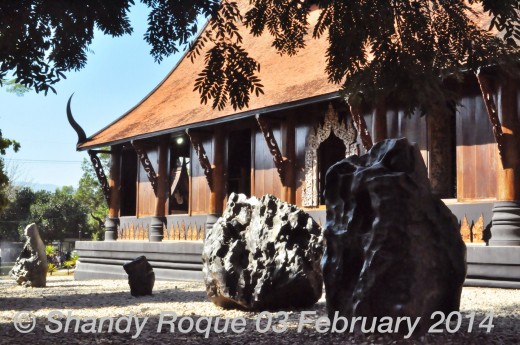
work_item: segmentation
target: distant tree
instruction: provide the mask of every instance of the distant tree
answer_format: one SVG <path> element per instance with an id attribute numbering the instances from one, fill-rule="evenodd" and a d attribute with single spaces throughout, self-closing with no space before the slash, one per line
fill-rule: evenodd
<path id="1" fill-rule="evenodd" d="M 315 38 L 326 35 L 328 42 L 326 71 L 331 81 L 342 85 L 348 102 L 352 105 L 365 101 L 370 103 L 390 97 L 410 111 L 416 108 L 424 110 L 445 105 L 449 95 L 442 82 L 446 77 L 466 70 L 475 72 L 483 66 L 503 64 L 517 57 L 520 34 L 520 0 L 382 0 L 378 1 L 354 0 L 250 0 L 248 10 L 241 14 L 237 2 L 229 0 L 195 0 L 191 1 L 141 0 L 150 10 L 145 40 L 151 44 L 151 53 L 158 62 L 189 43 L 199 28 L 197 23 L 200 16 L 212 18 L 205 33 L 191 45 L 190 58 L 205 53 L 205 66 L 195 84 L 203 102 L 212 101 L 214 107 L 221 108 L 229 102 L 235 109 L 248 106 L 250 94 L 264 93 L 258 74 L 260 66 L 241 45 L 243 40 L 238 28 L 244 23 L 254 35 L 272 34 L 274 47 L 279 53 L 293 55 L 305 46 L 304 36 L 310 31 Z M 39 92 L 54 91 L 52 85 L 65 77 L 65 72 L 83 68 L 87 61 L 87 52 L 96 28 L 108 35 L 117 36 L 133 32 L 128 16 L 133 0 L 91 1 L 3 1 L 0 8 L 0 79 L 12 73 L 18 82 Z M 473 6 L 480 6 L 491 19 L 489 28 L 480 28 Z M 322 9 L 317 25 L 311 28 L 307 20 L 313 5 Z M 503 31 L 502 35 L 493 35 L 494 28 Z"/>
<path id="2" fill-rule="evenodd" d="M 10 201 L 8 206 L 0 212 L 0 240 L 5 241 L 18 241 L 22 240 L 21 235 L 25 226 L 31 223 L 30 217 L 30 210 L 31 206 L 36 200 L 36 194 L 29 188 L 24 187 L 15 189 L 13 198 Z"/>
<path id="3" fill-rule="evenodd" d="M 16 192 L 22 188 L 27 187 L 31 184 L 32 178 L 27 175 L 27 167 L 23 163 L 16 160 L 9 160 L 5 162 L 4 172 L 8 178 L 9 182 L 5 190 L 7 196 L 10 201 L 14 199 Z"/>
<path id="4" fill-rule="evenodd" d="M 94 239 L 101 239 L 104 227 L 104 221 L 108 212 L 108 208 L 105 200 L 101 186 L 98 181 L 94 170 L 91 163 L 86 159 L 84 159 L 81 166 L 83 173 L 78 184 L 78 188 L 75 193 L 75 197 L 88 211 L 88 224 L 92 231 Z M 101 154 L 99 157 L 106 171 L 108 164 L 109 156 L 105 154 Z"/>
<path id="5" fill-rule="evenodd" d="M 79 182 L 79 186 L 77 190 L 70 186 L 63 187 L 53 193 L 46 191 L 35 192 L 26 187 L 13 188 L 13 192 L 8 205 L 0 214 L 0 240 L 17 241 L 21 239 L 21 234 L 26 225 L 37 221 L 45 241 L 60 240 L 66 237 L 78 237 L 81 230 L 83 238 L 101 239 L 104 220 L 108 211 L 102 191 L 91 164 L 85 159 L 82 164 L 83 175 Z M 99 157 L 106 170 L 108 164 L 108 155 L 103 154 Z"/>
<path id="6" fill-rule="evenodd" d="M 7 205 L 9 193 L 10 192 L 9 187 L 13 187 L 11 186 L 9 177 L 5 170 L 5 165 L 4 161 L 0 156 L 0 211 Z M 0 85 L 6 86 L 6 91 L 21 96 L 30 90 L 30 89 L 18 83 L 17 84 L 15 79 L 5 80 L 0 79 Z M 5 155 L 7 149 L 10 147 L 16 152 L 20 147 L 19 143 L 11 139 L 3 138 L 0 129 L 0 154 Z M 0 41 L 1 39 L 1 33 L 0 35 Z"/>
<path id="7" fill-rule="evenodd" d="M 2 157 L 0 157 L 0 211 L 7 206 L 8 201 L 7 194 L 7 188 L 9 184 L 9 179 L 5 172 L 5 168 L 4 161 Z M 20 144 L 14 140 L 8 139 L 3 137 L 0 129 L 0 155 L 5 155 L 8 148 L 12 148 L 16 152 L 20 148 Z"/>
<path id="8" fill-rule="evenodd" d="M 79 237 L 78 231 L 88 231 L 87 214 L 88 210 L 74 196 L 74 189 L 71 187 L 64 187 L 52 193 L 44 191 L 40 191 L 36 193 L 36 200 L 31 207 L 29 218 L 37 223 L 41 234 L 44 241 L 48 243 L 52 241 L 63 241 L 66 237 L 75 238 Z M 85 236 L 90 236 L 90 233 Z"/>

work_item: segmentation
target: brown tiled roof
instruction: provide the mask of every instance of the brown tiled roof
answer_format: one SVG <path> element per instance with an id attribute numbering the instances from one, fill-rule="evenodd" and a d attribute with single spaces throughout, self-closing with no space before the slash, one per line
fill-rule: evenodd
<path id="1" fill-rule="evenodd" d="M 278 105 L 295 104 L 302 104 L 307 101 L 313 101 L 316 97 L 336 94 L 340 87 L 329 83 L 325 71 L 326 60 L 325 55 L 327 44 L 326 38 L 314 39 L 307 37 L 307 46 L 295 56 L 279 55 L 272 45 L 272 36 L 266 33 L 259 37 L 253 37 L 246 28 L 241 27 L 243 46 L 249 54 L 261 64 L 260 78 L 265 94 L 258 97 L 252 95 L 247 109 L 235 110 L 230 106 L 220 111 L 211 107 L 211 101 L 205 105 L 200 103 L 198 91 L 193 91 L 195 79 L 203 69 L 204 56 L 200 56 L 192 63 L 189 58 L 183 58 L 164 80 L 154 90 L 132 109 L 109 125 L 92 136 L 77 148 L 80 150 L 129 140 L 136 138 L 210 124 L 220 120 L 231 120 L 237 117 L 252 115 L 257 111 L 263 111 Z M 482 29 L 488 30 L 491 17 L 482 11 L 481 6 L 474 4 L 471 8 L 475 11 L 473 15 Z M 319 15 L 319 10 L 314 10 L 309 17 L 310 28 L 314 27 Z M 240 0 L 242 9 L 247 5 L 248 1 Z M 500 34 L 494 29 L 493 34 Z"/>
<path id="2" fill-rule="evenodd" d="M 256 38 L 249 34 L 247 29 L 241 28 L 243 39 L 243 47 L 262 65 L 259 75 L 265 94 L 258 97 L 252 95 L 247 109 L 235 110 L 230 106 L 220 111 L 211 108 L 211 102 L 205 105 L 201 104 L 198 92 L 194 90 L 194 81 L 203 68 L 204 56 L 200 56 L 192 63 L 189 58 L 183 58 L 159 86 L 137 105 L 121 117 L 88 139 L 78 149 L 83 149 L 128 140 L 146 135 L 199 125 L 217 120 L 231 119 L 240 114 L 246 115 L 254 111 L 282 104 L 299 101 L 333 93 L 339 90 L 339 86 L 328 82 L 325 70 L 326 60 L 325 55 L 327 44 L 326 38 L 317 39 L 307 38 L 307 47 L 295 56 L 279 55 L 271 45 L 273 39 L 268 33 Z M 318 17 L 318 11 L 313 11 L 308 18 L 312 28 Z"/>

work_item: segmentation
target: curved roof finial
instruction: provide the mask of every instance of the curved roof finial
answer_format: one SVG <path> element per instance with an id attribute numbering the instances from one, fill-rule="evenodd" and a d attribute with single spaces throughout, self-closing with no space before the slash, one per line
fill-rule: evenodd
<path id="1" fill-rule="evenodd" d="M 73 117 L 70 106 L 72 97 L 74 93 L 70 96 L 70 97 L 67 103 L 67 107 L 66 110 L 67 114 L 67 118 L 70 124 L 77 134 L 78 138 L 77 146 L 78 146 L 87 140 L 86 135 L 84 131 L 81 127 L 75 120 Z"/>

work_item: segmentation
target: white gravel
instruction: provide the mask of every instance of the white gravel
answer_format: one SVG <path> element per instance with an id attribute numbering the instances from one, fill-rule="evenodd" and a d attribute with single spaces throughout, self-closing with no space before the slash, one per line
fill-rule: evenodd
<path id="1" fill-rule="evenodd" d="M 464 288 L 462 293 L 461 314 L 465 317 L 474 311 L 475 315 L 472 332 L 468 332 L 470 318 L 463 317 L 459 331 L 455 333 L 428 334 L 419 338 L 404 339 L 402 334 L 383 335 L 379 334 L 319 334 L 313 325 L 306 325 L 299 333 L 298 328 L 301 311 L 288 312 L 287 330 L 280 333 L 269 331 L 263 334 L 256 328 L 257 321 L 260 327 L 267 326 L 267 318 L 260 318 L 258 313 L 221 309 L 207 300 L 203 282 L 174 282 L 156 281 L 153 296 L 136 298 L 131 296 L 127 282 L 123 280 L 108 280 L 74 281 L 72 276 L 48 277 L 47 288 L 22 288 L 12 280 L 0 278 L 0 344 L 158 344 L 162 343 L 181 344 L 337 344 L 520 344 L 520 290 L 481 288 Z M 246 323 L 244 333 L 236 334 L 228 323 L 228 333 L 217 333 L 211 329 L 208 339 L 203 332 L 194 331 L 184 334 L 177 328 L 172 334 L 167 324 L 158 329 L 160 314 L 168 311 L 175 312 L 179 318 L 186 316 L 195 323 L 202 317 L 220 317 L 220 326 L 224 325 L 224 319 L 236 321 L 236 329 L 241 329 L 238 318 L 244 318 Z M 108 323 L 98 332 L 99 321 L 93 318 L 112 317 L 114 321 L 131 314 L 137 317 L 143 329 L 137 337 L 135 324 L 131 324 L 128 333 L 119 333 L 115 328 L 109 333 Z M 36 317 L 34 330 L 25 334 L 18 332 L 13 325 L 13 318 L 21 311 L 27 311 Z M 52 310 L 81 319 L 79 332 L 74 332 L 75 320 L 71 322 L 68 332 L 63 330 L 53 334 L 45 329 L 56 330 L 59 323 L 64 329 L 66 318 L 50 323 L 47 318 Z M 316 311 L 316 316 L 307 317 L 311 319 L 326 315 L 325 302 L 324 297 L 313 307 L 305 311 Z M 494 328 L 488 333 L 478 326 L 488 313 L 492 313 Z M 95 321 L 95 333 L 82 333 L 81 325 L 88 331 Z M 276 323 L 275 313 L 269 314 L 273 321 L 272 326 L 282 327 Z M 206 329 L 206 320 L 199 320 L 202 330 Z M 125 330 L 126 321 L 121 321 L 119 330 Z M 186 319 L 183 324 L 186 328 L 190 320 Z M 456 327 L 456 323 L 451 323 L 450 327 Z"/>

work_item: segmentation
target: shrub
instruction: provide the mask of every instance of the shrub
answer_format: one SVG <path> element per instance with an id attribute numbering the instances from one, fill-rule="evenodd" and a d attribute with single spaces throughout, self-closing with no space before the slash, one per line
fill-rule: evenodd
<path id="1" fill-rule="evenodd" d="M 51 245 L 47 245 L 45 248 L 46 253 L 47 257 L 49 257 L 55 254 L 56 253 L 56 249 L 55 247 Z"/>
<path id="2" fill-rule="evenodd" d="M 50 263 L 48 265 L 48 273 L 52 276 L 53 273 L 57 271 L 57 267 L 54 264 Z"/>

